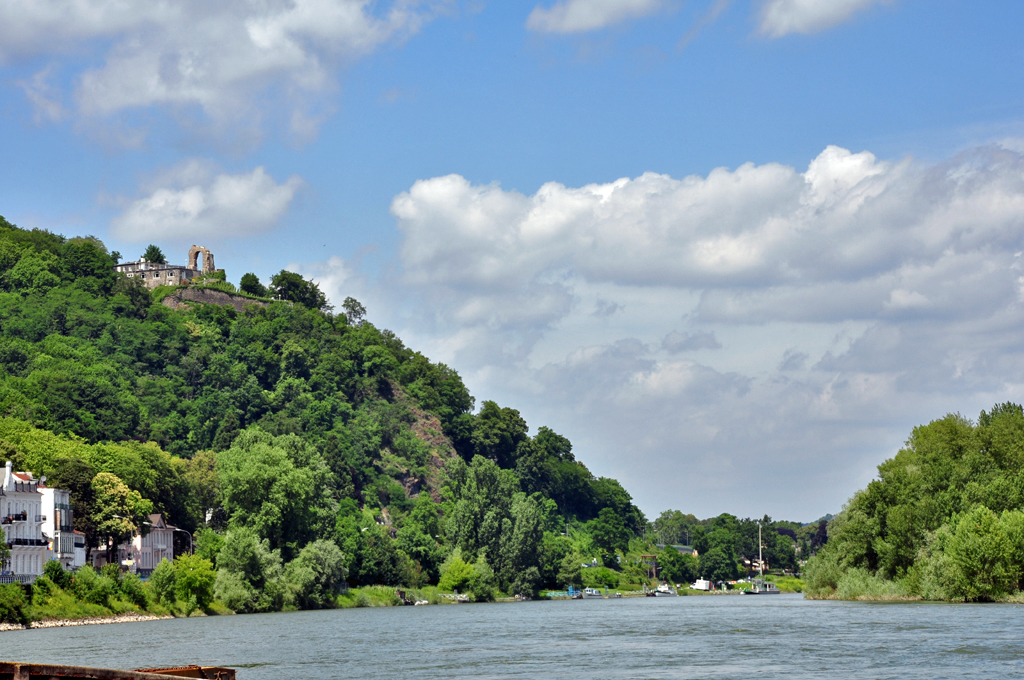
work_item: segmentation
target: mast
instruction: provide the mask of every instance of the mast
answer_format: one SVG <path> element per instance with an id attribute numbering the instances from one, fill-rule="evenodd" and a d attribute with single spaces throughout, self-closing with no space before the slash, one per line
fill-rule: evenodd
<path id="1" fill-rule="evenodd" d="M 759 522 L 759 574 L 763 580 L 763 566 L 762 545 L 761 525 Z"/>

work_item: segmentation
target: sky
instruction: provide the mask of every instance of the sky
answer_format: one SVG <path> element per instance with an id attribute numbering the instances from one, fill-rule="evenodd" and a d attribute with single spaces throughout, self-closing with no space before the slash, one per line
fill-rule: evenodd
<path id="1" fill-rule="evenodd" d="M 973 419 L 997 402 L 1024 402 L 1024 151 L 1024 2 L 929 0 L 265 0 L 4 0 L 0 13 L 0 214 L 22 227 L 96 236 L 131 260 L 153 242 L 180 263 L 193 243 L 208 246 L 232 282 L 251 270 L 265 280 L 284 267 L 315 279 L 338 307 L 347 295 L 362 301 L 373 324 L 394 330 L 409 346 L 457 369 L 476 398 L 519 409 L 534 433 L 543 424 L 567 436 L 592 473 L 619 479 L 650 518 L 669 508 L 706 517 L 721 513 L 809 521 L 836 511 L 902 446 L 914 427 L 953 412 Z"/>

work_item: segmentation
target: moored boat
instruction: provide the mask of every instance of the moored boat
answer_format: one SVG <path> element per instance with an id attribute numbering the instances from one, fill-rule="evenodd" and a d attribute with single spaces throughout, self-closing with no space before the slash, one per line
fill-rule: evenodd
<path id="1" fill-rule="evenodd" d="M 33 678 L 64 678 L 88 680 L 159 680 L 170 677 L 187 678 L 204 678 L 210 680 L 235 680 L 236 675 L 233 669 L 218 667 L 203 667 L 194 665 L 166 668 L 154 668 L 131 671 L 73 666 L 8 662 L 0 662 L 0 678 L 10 678 L 14 680 L 29 680 Z"/>
<path id="2" fill-rule="evenodd" d="M 582 599 L 603 599 L 604 595 L 599 589 L 591 588 L 587 587 L 582 592 Z"/>
<path id="3" fill-rule="evenodd" d="M 768 594 L 778 594 L 781 592 L 775 583 L 761 579 L 755 579 L 753 582 L 753 586 L 751 589 L 742 591 L 745 595 Z"/>

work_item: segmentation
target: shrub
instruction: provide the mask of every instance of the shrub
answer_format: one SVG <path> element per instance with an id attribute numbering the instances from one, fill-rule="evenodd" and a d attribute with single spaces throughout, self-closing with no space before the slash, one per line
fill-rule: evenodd
<path id="1" fill-rule="evenodd" d="M 620 575 L 606 567 L 591 567 L 586 569 L 582 570 L 582 577 L 583 585 L 589 587 L 600 587 L 617 588 L 620 582 Z"/>
<path id="2" fill-rule="evenodd" d="M 333 542 L 320 539 L 304 547 L 296 559 L 288 564 L 285 576 L 289 586 L 291 599 L 296 606 L 303 609 L 316 609 L 333 607 L 336 601 L 337 587 L 346 577 L 345 560 L 343 553 Z"/>
<path id="3" fill-rule="evenodd" d="M 27 612 L 28 602 L 23 588 L 17 584 L 0 584 L 0 623 L 19 624 L 28 627 L 31 623 Z"/>
<path id="4" fill-rule="evenodd" d="M 142 609 L 148 608 L 148 601 L 143 583 L 137 574 L 130 573 L 123 576 L 119 585 L 118 589 L 125 599 Z"/>
<path id="5" fill-rule="evenodd" d="M 173 604 L 176 600 L 176 571 L 174 565 L 169 561 L 165 559 L 160 562 L 152 573 L 149 582 L 155 597 L 160 602 L 166 604 Z"/>
<path id="6" fill-rule="evenodd" d="M 213 598 L 213 590 L 216 574 L 210 561 L 196 555 L 181 555 L 175 562 L 175 576 L 176 580 L 175 593 L 178 599 L 186 603 L 186 616 L 197 608 L 207 609 Z"/>
<path id="7" fill-rule="evenodd" d="M 439 589 L 447 591 L 459 591 L 463 590 L 473 577 L 473 567 L 465 562 L 462 558 L 462 554 L 460 549 L 456 548 L 442 564 L 440 569 L 441 575 L 439 583 Z"/>
<path id="8" fill-rule="evenodd" d="M 71 585 L 72 575 L 63 568 L 59 561 L 55 560 L 49 560 L 44 567 L 43 574 L 58 587 L 65 590 Z"/>

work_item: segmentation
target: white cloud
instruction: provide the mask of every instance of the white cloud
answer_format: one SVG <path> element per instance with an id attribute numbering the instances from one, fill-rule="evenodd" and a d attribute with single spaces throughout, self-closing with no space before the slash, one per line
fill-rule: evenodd
<path id="1" fill-rule="evenodd" d="M 560 0 L 548 8 L 536 6 L 529 16 L 526 25 L 529 30 L 547 33 L 578 33 L 601 29 L 626 20 L 649 15 L 661 9 L 665 4 L 663 0 Z"/>
<path id="2" fill-rule="evenodd" d="M 33 75 L 31 79 L 16 82 L 24 91 L 26 97 L 32 105 L 34 110 L 33 118 L 35 123 L 39 124 L 45 122 L 58 122 L 66 117 L 67 112 L 59 99 L 59 93 L 54 86 L 50 83 L 51 67 L 47 67 Z"/>
<path id="3" fill-rule="evenodd" d="M 854 14 L 875 5 L 891 2 L 891 0 L 768 0 L 762 8 L 760 18 L 760 33 L 776 38 L 792 33 L 812 34 L 830 28 L 850 19 Z"/>
<path id="4" fill-rule="evenodd" d="M 146 196 L 130 202 L 126 208 L 111 224 L 112 234 L 118 238 L 135 242 L 173 237 L 204 237 L 247 236 L 261 233 L 274 227 L 287 210 L 302 182 L 301 177 L 293 176 L 279 185 L 261 166 L 248 173 L 234 175 L 214 174 L 208 162 L 193 160 L 184 163 L 157 179 Z"/>
<path id="5" fill-rule="evenodd" d="M 453 175 L 418 181 L 391 203 L 402 236 L 400 288 L 384 318 L 411 346 L 460 369 L 476 395 L 518 407 L 534 428 L 547 424 L 568 435 L 593 470 L 620 478 L 650 512 L 681 504 L 703 516 L 725 511 L 809 519 L 836 508 L 873 474 L 874 466 L 897 449 L 913 426 L 951 410 L 973 415 L 997 401 L 1024 399 L 1024 353 L 1020 348 L 1024 238 L 1024 155 L 1014 143 L 974 148 L 938 163 L 882 159 L 829 146 L 802 170 L 778 164 L 747 165 L 679 179 L 654 173 L 577 188 L 551 182 L 529 195 Z M 757 468 L 764 473 L 755 480 L 742 472 Z"/>
<path id="6" fill-rule="evenodd" d="M 429 2 L 398 0 L 378 5 L 367 0 L 274 0 L 256 3 L 238 0 L 211 3 L 198 0 L 14 0 L 0 4 L 0 61 L 42 55 L 61 55 L 109 48 L 101 64 L 78 72 L 75 100 L 81 115 L 100 119 L 123 111 L 155 106 L 179 110 L 200 109 L 213 124 L 225 128 L 241 120 L 257 126 L 260 117 L 257 99 L 276 87 L 289 102 L 299 102 L 291 123 L 297 134 L 307 137 L 318 119 L 301 108 L 307 103 L 302 95 L 322 93 L 334 87 L 333 72 L 339 63 L 367 54 L 387 42 L 399 41 L 418 31 L 448 0 Z"/>

